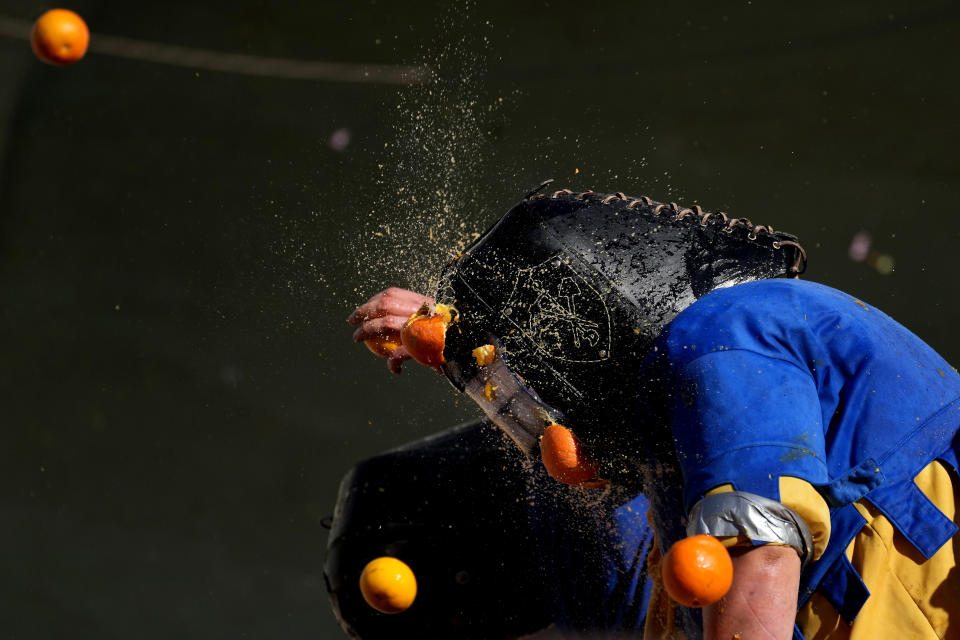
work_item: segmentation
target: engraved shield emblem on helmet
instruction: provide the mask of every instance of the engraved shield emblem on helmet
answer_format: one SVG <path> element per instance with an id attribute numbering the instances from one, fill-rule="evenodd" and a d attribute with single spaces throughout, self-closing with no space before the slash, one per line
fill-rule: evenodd
<path id="1" fill-rule="evenodd" d="M 611 358 L 611 337 L 609 312 L 600 293 L 558 255 L 539 264 L 518 270 L 512 291 L 502 313 L 507 316 L 540 353 L 552 359 L 568 362 L 597 362 Z"/>

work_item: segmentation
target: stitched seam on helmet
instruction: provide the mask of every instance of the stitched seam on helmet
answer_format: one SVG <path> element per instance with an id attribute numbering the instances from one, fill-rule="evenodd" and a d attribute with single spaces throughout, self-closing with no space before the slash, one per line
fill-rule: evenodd
<path id="1" fill-rule="evenodd" d="M 732 233 L 735 227 L 748 228 L 747 240 L 759 242 L 758 234 L 762 232 L 774 239 L 771 247 L 775 250 L 780 250 L 785 246 L 795 247 L 798 254 L 794 263 L 789 269 L 789 273 L 796 275 L 806 272 L 807 260 L 807 253 L 798 242 L 787 239 L 777 240 L 777 233 L 771 225 L 755 224 L 747 218 L 730 218 L 724 211 L 704 212 L 700 206 L 695 204 L 693 208 L 680 208 L 674 201 L 668 204 L 658 203 L 646 196 L 632 198 L 620 192 L 613 194 L 601 194 L 591 190 L 576 193 L 568 189 L 560 189 L 549 195 L 549 199 L 568 198 L 584 201 L 593 198 L 599 198 L 599 204 L 609 205 L 615 202 L 627 202 L 627 209 L 632 210 L 639 204 L 652 209 L 654 215 L 660 215 L 664 208 L 676 214 L 673 219 L 680 220 L 690 216 L 697 216 L 701 226 L 706 226 L 715 216 L 720 216 L 723 223 L 722 231 Z"/>

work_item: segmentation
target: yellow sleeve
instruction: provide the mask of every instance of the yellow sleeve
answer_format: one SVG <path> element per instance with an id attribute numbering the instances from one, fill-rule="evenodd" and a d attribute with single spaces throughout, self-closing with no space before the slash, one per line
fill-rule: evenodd
<path id="1" fill-rule="evenodd" d="M 827 503 L 811 484 L 799 478 L 788 476 L 780 476 L 779 481 L 781 503 L 793 510 L 804 520 L 810 530 L 813 540 L 813 555 L 810 560 L 818 560 L 828 545 L 831 531 L 830 512 Z"/>

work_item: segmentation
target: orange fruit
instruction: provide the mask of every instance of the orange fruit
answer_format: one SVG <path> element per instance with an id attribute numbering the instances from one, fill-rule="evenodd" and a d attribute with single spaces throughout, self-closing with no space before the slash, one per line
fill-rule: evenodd
<path id="1" fill-rule="evenodd" d="M 493 363 L 495 359 L 495 345 L 487 344 L 472 350 L 472 355 L 475 359 L 478 366 L 482 367 L 487 366 Z"/>
<path id="2" fill-rule="evenodd" d="M 361 593 L 365 601 L 373 608 L 383 613 L 394 614 L 404 611 L 412 605 L 416 597 L 417 591 L 416 579 L 412 570 L 407 564 L 397 558 L 385 556 L 374 559 L 369 562 L 362 571 L 359 583 Z"/>
<path id="3" fill-rule="evenodd" d="M 390 338 L 383 336 L 372 337 L 367 339 L 363 342 L 371 352 L 383 358 L 388 358 L 394 350 L 400 346 L 400 343 L 395 341 Z"/>
<path id="4" fill-rule="evenodd" d="M 707 535 L 697 535 L 682 539 L 675 543 L 664 557 L 661 566 L 661 571 L 664 587 L 672 599 L 685 606 L 695 608 L 708 606 L 720 600 L 731 587 L 733 576 L 733 565 L 728 551 L 715 537 Z"/>
<path id="5" fill-rule="evenodd" d="M 31 44 L 34 52 L 39 59 L 47 63 L 57 65 L 69 65 L 81 59 L 87 51 L 90 38 L 89 30 L 83 19 L 72 11 L 65 9 L 51 9 L 44 13 L 34 24 L 31 34 Z"/>
<path id="6" fill-rule="evenodd" d="M 587 488 L 597 488 L 607 485 L 607 481 L 597 478 L 598 466 L 583 452 L 581 443 L 571 430 L 559 424 L 551 424 L 546 429 L 541 437 L 540 444 L 541 457 L 545 467 L 551 477 L 562 483 Z"/>
<path id="7" fill-rule="evenodd" d="M 414 360 L 423 365 L 433 367 L 439 366 L 445 362 L 443 354 L 445 343 L 446 331 L 453 319 L 456 310 L 452 307 L 439 303 L 432 307 L 425 304 L 407 320 L 401 330 L 401 340 L 403 345 Z"/>

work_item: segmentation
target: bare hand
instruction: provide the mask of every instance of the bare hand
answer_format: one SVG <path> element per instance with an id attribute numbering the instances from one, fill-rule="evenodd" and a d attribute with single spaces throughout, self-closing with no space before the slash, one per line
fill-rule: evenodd
<path id="1" fill-rule="evenodd" d="M 375 295 L 355 310 L 346 321 L 352 325 L 359 325 L 352 337 L 357 343 L 372 338 L 385 338 L 400 344 L 400 331 L 407 319 L 425 303 L 432 305 L 434 301 L 428 297 L 408 290 L 392 287 Z M 392 351 L 386 359 L 389 370 L 395 374 L 400 374 L 403 362 L 410 359 L 410 355 L 402 345 Z"/>

